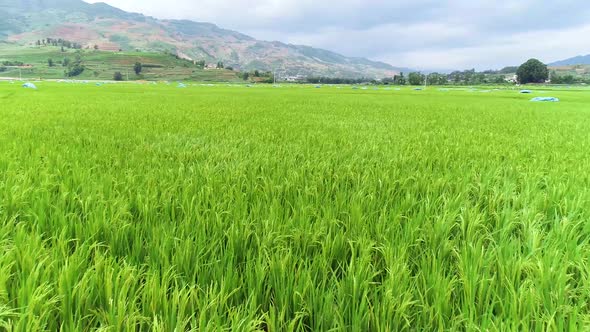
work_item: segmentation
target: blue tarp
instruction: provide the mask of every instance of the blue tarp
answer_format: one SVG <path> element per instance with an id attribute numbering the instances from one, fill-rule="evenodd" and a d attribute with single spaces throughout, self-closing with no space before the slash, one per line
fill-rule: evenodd
<path id="1" fill-rule="evenodd" d="M 37 89 L 37 88 L 34 84 L 30 83 L 26 82 L 28 83 L 24 83 L 22 86 L 22 87 L 32 89 Z"/>
<path id="2" fill-rule="evenodd" d="M 561 101 L 557 98 L 553 97 L 537 97 L 532 99 L 531 98 L 531 102 L 558 102 Z"/>
<path id="3" fill-rule="evenodd" d="M 177 87 L 180 88 L 186 88 L 187 86 L 183 83 L 179 83 Z"/>

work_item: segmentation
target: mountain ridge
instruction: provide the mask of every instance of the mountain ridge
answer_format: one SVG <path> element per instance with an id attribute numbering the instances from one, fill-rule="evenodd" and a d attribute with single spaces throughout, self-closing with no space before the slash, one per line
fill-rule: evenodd
<path id="1" fill-rule="evenodd" d="M 582 65 L 590 65 L 590 54 L 586 55 L 580 55 L 566 59 L 553 62 L 548 65 L 550 66 L 557 67 L 561 66 Z"/>
<path id="2" fill-rule="evenodd" d="M 261 41 L 242 33 L 222 28 L 212 23 L 183 20 L 159 19 L 137 13 L 130 13 L 104 3 L 91 4 L 80 0 L 4 0 L 0 7 L 0 16 L 11 17 L 4 22 L 0 22 L 0 39 L 24 45 L 33 45 L 37 40 L 45 38 L 62 38 L 80 43 L 86 47 L 97 47 L 102 50 L 113 51 L 125 50 L 152 51 L 171 53 L 190 60 L 203 60 L 214 63 L 220 61 L 239 70 L 256 70 L 281 71 L 286 75 L 348 77 L 370 77 L 375 78 L 390 77 L 402 71 L 410 71 L 405 68 L 398 68 L 385 63 L 357 57 L 349 57 L 330 51 L 309 46 L 289 44 L 277 41 Z"/>

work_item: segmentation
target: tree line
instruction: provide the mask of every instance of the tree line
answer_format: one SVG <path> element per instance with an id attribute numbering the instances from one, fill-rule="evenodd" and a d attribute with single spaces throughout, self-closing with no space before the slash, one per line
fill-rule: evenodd
<path id="1" fill-rule="evenodd" d="M 506 67 L 500 70 L 489 70 L 478 72 L 474 69 L 459 71 L 454 71 L 448 74 L 435 73 L 424 74 L 420 72 L 401 73 L 397 75 L 379 80 L 362 78 L 341 78 L 319 77 L 308 77 L 304 82 L 314 84 L 322 83 L 329 84 L 374 84 L 397 85 L 411 85 L 415 86 L 428 85 L 471 85 L 494 84 L 521 83 L 519 84 L 540 83 L 565 84 L 586 83 L 590 84 L 590 78 L 586 79 L 568 74 L 559 76 L 554 70 L 549 76 L 549 70 L 547 65 L 536 59 L 530 59 L 520 66 Z M 516 80 L 506 75 L 516 73 Z"/>
<path id="2" fill-rule="evenodd" d="M 65 48 L 70 49 L 82 49 L 83 47 L 81 44 L 63 39 L 61 38 L 49 38 L 48 36 L 48 38 L 37 40 L 36 43 L 37 46 L 49 46 L 62 47 L 62 52 L 65 51 Z"/>
<path id="3" fill-rule="evenodd" d="M 475 70 L 467 70 L 465 71 L 456 71 L 449 74 L 435 73 L 424 74 L 420 72 L 410 72 L 409 74 L 401 73 L 392 77 L 383 78 L 379 80 L 367 78 L 345 78 L 323 77 L 308 77 L 305 81 L 306 83 L 317 84 L 323 83 L 326 84 L 373 84 L 396 85 L 448 85 L 452 84 L 457 85 L 499 84 L 506 83 L 505 75 L 495 74 L 487 74 L 475 72 Z"/>

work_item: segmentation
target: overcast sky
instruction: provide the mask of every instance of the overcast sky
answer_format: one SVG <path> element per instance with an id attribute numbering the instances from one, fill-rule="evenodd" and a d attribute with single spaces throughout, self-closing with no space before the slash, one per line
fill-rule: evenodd
<path id="1" fill-rule="evenodd" d="M 547 62 L 590 53 L 590 46 L 587 42 L 590 31 L 590 1 L 584 0 L 361 0 L 177 0 L 170 1 L 152 0 L 102 0 L 112 5 L 128 11 L 138 12 L 159 18 L 189 19 L 214 23 L 222 27 L 239 31 L 264 40 L 277 40 L 288 43 L 301 44 L 328 49 L 350 56 L 358 56 L 384 61 L 393 65 L 425 69 L 487 69 L 519 64 L 533 56 Z"/>

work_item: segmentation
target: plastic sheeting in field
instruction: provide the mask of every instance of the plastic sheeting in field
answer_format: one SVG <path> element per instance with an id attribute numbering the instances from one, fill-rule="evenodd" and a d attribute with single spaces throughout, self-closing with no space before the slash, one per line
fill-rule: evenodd
<path id="1" fill-rule="evenodd" d="M 23 88 L 34 89 L 36 90 L 38 88 L 32 83 L 26 82 L 28 83 L 24 83 L 22 86 Z"/>
<path id="2" fill-rule="evenodd" d="M 183 83 L 179 83 L 177 87 L 180 88 L 186 88 L 187 86 Z"/>
<path id="3" fill-rule="evenodd" d="M 553 97 L 537 97 L 532 99 L 531 98 L 531 102 L 558 102 L 561 101 L 557 98 Z"/>

